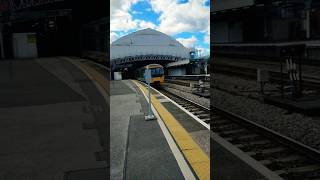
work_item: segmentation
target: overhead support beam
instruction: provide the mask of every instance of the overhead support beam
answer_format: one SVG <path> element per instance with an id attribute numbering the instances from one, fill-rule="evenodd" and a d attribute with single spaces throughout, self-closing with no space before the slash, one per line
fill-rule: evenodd
<path id="1" fill-rule="evenodd" d="M 60 9 L 58 10 L 48 10 L 38 11 L 28 12 L 10 13 L 12 14 L 8 17 L 10 18 L 4 17 L 0 17 L 0 22 L 7 23 L 12 23 L 28 21 L 41 18 L 55 17 L 64 16 L 71 16 L 72 14 L 72 10 L 70 9 Z"/>
<path id="2" fill-rule="evenodd" d="M 159 61 L 169 61 L 173 62 L 178 61 L 186 59 L 184 58 L 178 57 L 166 55 L 145 55 L 141 56 L 136 56 L 121 58 L 117 59 L 113 59 L 111 60 L 113 64 L 121 64 L 132 63 L 140 61 L 148 61 L 146 60 L 154 61 L 152 60 Z"/>

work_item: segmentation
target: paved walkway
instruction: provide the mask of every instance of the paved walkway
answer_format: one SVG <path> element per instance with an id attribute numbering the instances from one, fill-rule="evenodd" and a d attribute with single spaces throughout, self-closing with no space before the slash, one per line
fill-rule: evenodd
<path id="1" fill-rule="evenodd" d="M 110 95 L 111 113 L 111 137 L 110 141 L 111 155 L 111 179 L 160 179 L 184 179 L 176 160 L 172 153 L 170 148 L 157 122 L 157 121 L 144 121 L 144 115 L 147 111 L 147 103 L 140 90 L 137 89 L 132 82 L 128 80 L 122 81 L 111 81 L 110 84 L 111 97 Z"/>
<path id="2" fill-rule="evenodd" d="M 59 58 L 40 58 L 42 59 L 24 60 L 0 61 L 0 141 L 1 145 L 0 152 L 0 180 L 41 180 L 48 179 L 53 180 L 70 179 L 106 179 L 107 175 L 106 165 L 106 161 L 99 161 L 98 155 L 104 151 L 106 143 L 102 143 L 106 138 L 103 132 L 99 130 L 88 128 L 90 124 L 94 127 L 104 122 L 109 110 L 108 104 L 103 99 L 101 94 L 93 83 L 81 70 L 65 59 Z M 98 112 L 94 111 L 98 106 L 101 111 Z"/>

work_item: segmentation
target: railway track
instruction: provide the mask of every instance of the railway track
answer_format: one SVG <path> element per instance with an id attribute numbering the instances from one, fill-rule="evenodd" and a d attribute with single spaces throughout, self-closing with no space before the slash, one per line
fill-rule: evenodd
<path id="1" fill-rule="evenodd" d="M 276 132 L 227 111 L 214 106 L 211 107 L 211 110 L 189 100 L 164 90 L 158 90 L 162 93 L 180 105 L 206 123 L 210 125 L 212 131 L 232 144 L 260 163 L 264 166 L 280 176 L 282 178 L 286 180 L 320 180 L 320 152 L 314 149 L 282 135 Z"/>
<path id="2" fill-rule="evenodd" d="M 257 69 L 246 67 L 227 65 L 226 65 L 219 64 L 214 67 L 214 72 L 219 73 L 236 76 L 240 76 L 245 77 L 251 79 L 257 79 Z M 317 90 L 320 89 L 320 78 L 311 77 L 305 76 L 302 77 L 304 87 L 309 89 L 313 89 Z M 270 82 L 279 83 L 281 82 L 281 72 L 269 71 L 269 78 Z M 284 81 L 288 81 L 290 76 L 286 73 L 282 73 L 282 77 Z"/>
<path id="3" fill-rule="evenodd" d="M 210 117 L 210 109 L 200 105 L 194 102 L 187 99 L 174 94 L 167 91 L 163 89 L 158 89 L 159 93 L 160 92 L 178 104 L 197 117 L 202 121 L 209 125 L 210 125 L 211 120 Z"/>
<path id="4" fill-rule="evenodd" d="M 165 83 L 170 84 L 174 84 L 183 86 L 187 87 L 191 87 L 195 89 L 198 88 L 199 88 L 199 84 L 198 83 L 200 82 L 193 80 L 195 81 L 191 80 L 170 80 L 166 79 L 165 82 Z M 210 85 L 209 83 L 207 84 L 203 87 L 205 89 L 203 90 L 209 91 L 210 89 Z"/>
<path id="5" fill-rule="evenodd" d="M 266 167 L 277 174 L 282 178 L 286 180 L 316 180 L 320 179 L 320 152 L 285 136 L 243 118 L 232 113 L 214 106 L 211 106 L 211 120 L 210 122 L 212 131 L 229 142 Z"/>
<path id="6" fill-rule="evenodd" d="M 210 83 L 210 75 L 183 75 L 179 76 L 166 76 L 165 79 L 166 77 L 165 81 L 168 83 L 180 85 L 190 87 L 192 85 L 196 87 L 198 86 L 199 80 L 201 80 L 206 83 Z"/>

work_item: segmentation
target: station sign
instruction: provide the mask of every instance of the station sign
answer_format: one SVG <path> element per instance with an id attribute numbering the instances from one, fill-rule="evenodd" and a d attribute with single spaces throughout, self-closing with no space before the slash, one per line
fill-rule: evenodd
<path id="1" fill-rule="evenodd" d="M 147 83 L 151 83 L 151 69 L 146 69 L 144 75 L 145 80 Z"/>
<path id="2" fill-rule="evenodd" d="M 27 42 L 30 44 L 36 44 L 37 42 L 36 34 L 28 34 L 27 37 Z"/>

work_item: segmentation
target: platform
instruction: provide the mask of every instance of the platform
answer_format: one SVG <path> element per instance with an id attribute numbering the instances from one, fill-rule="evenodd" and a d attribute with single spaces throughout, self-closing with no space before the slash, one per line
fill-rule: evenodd
<path id="1" fill-rule="evenodd" d="M 144 115 L 147 111 L 146 107 L 147 103 L 144 97 L 131 81 L 111 81 L 110 84 L 111 95 L 110 93 L 111 121 L 111 127 L 110 145 L 111 153 L 110 155 L 111 165 L 110 169 L 111 173 L 111 179 L 138 179 L 143 177 L 147 179 L 184 179 L 182 173 L 168 144 L 157 122 L 157 121 L 144 121 Z"/>
<path id="2" fill-rule="evenodd" d="M 108 177 L 106 161 L 106 141 L 108 132 L 106 128 L 98 128 L 107 126 L 105 117 L 109 117 L 109 106 L 104 97 L 91 78 L 86 75 L 83 70 L 72 62 L 81 62 L 76 59 L 53 57 L 47 58 L 20 60 L 0 61 L 0 140 L 1 144 L 0 155 L 0 179 L 7 180 L 30 179 L 37 180 L 50 179 L 54 180 L 69 179 L 76 179 L 80 180 L 79 175 L 83 178 L 90 179 L 104 180 Z"/>
<path id="3" fill-rule="evenodd" d="M 124 80 L 122 81 L 111 81 L 111 94 L 112 122 L 111 127 L 115 124 L 121 124 L 122 127 L 112 128 L 111 134 L 116 134 L 111 136 L 111 153 L 119 155 L 110 159 L 120 159 L 118 167 L 113 167 L 111 160 L 112 177 L 118 173 L 119 177 L 127 179 L 142 177 L 149 179 L 186 179 L 182 170 L 168 140 L 160 125 L 157 121 L 145 121 L 144 117 L 147 111 L 147 101 L 143 94 L 147 95 L 147 87 L 136 81 Z M 247 180 L 259 180 L 270 179 L 274 174 L 257 162 L 248 156 L 236 150 L 229 144 L 218 138 L 212 138 L 212 133 L 173 103 L 156 90 L 152 90 L 151 95 L 154 113 L 157 115 L 159 121 L 163 123 L 178 148 L 182 158 L 186 161 L 188 166 L 195 177 L 201 179 L 209 179 L 210 175 L 210 161 L 212 169 L 211 179 L 225 179 L 230 180 L 242 178 Z M 210 143 L 211 145 L 211 154 L 215 156 L 210 159 Z M 117 149 L 120 145 L 123 149 Z M 113 139 L 114 135 L 119 138 Z M 121 152 L 114 152 L 119 150 Z"/>
<path id="4" fill-rule="evenodd" d="M 147 179 L 195 179 L 200 176 L 203 179 L 209 179 L 209 171 L 210 165 L 205 163 L 204 159 L 208 158 L 210 153 L 210 135 L 208 130 L 180 109 L 176 107 L 169 101 L 159 95 L 157 91 L 152 90 L 152 94 L 153 110 L 158 119 L 153 121 L 145 121 L 144 118 L 148 111 L 147 101 L 145 96 L 146 92 L 146 88 L 142 85 L 130 80 L 124 80 L 122 81 L 111 81 L 111 95 L 110 99 L 111 107 L 111 127 L 117 124 L 118 128 L 111 128 L 111 177 L 125 177 L 128 179 L 143 177 Z M 167 123 L 168 117 L 171 121 L 171 125 L 175 123 L 179 124 L 179 128 L 174 133 Z M 185 146 L 189 145 L 189 149 L 180 146 L 179 142 L 179 138 L 185 140 Z M 112 159 L 117 160 L 118 163 L 115 167 L 115 163 Z M 202 167 L 202 172 L 199 171 L 198 167 Z M 196 158 L 194 155 L 199 155 L 198 160 Z M 187 150 L 190 153 L 186 155 Z M 168 114 L 174 115 L 169 117 Z"/>
<path id="5" fill-rule="evenodd" d="M 274 174 L 265 168 L 259 163 L 254 160 L 240 150 L 236 148 L 232 145 L 217 135 L 212 134 L 211 135 L 211 147 L 212 151 L 211 160 L 211 169 L 212 167 L 211 176 L 212 179 L 235 180 L 265 180 L 270 179 L 274 180 L 278 178 L 278 177 L 273 178 Z"/>

